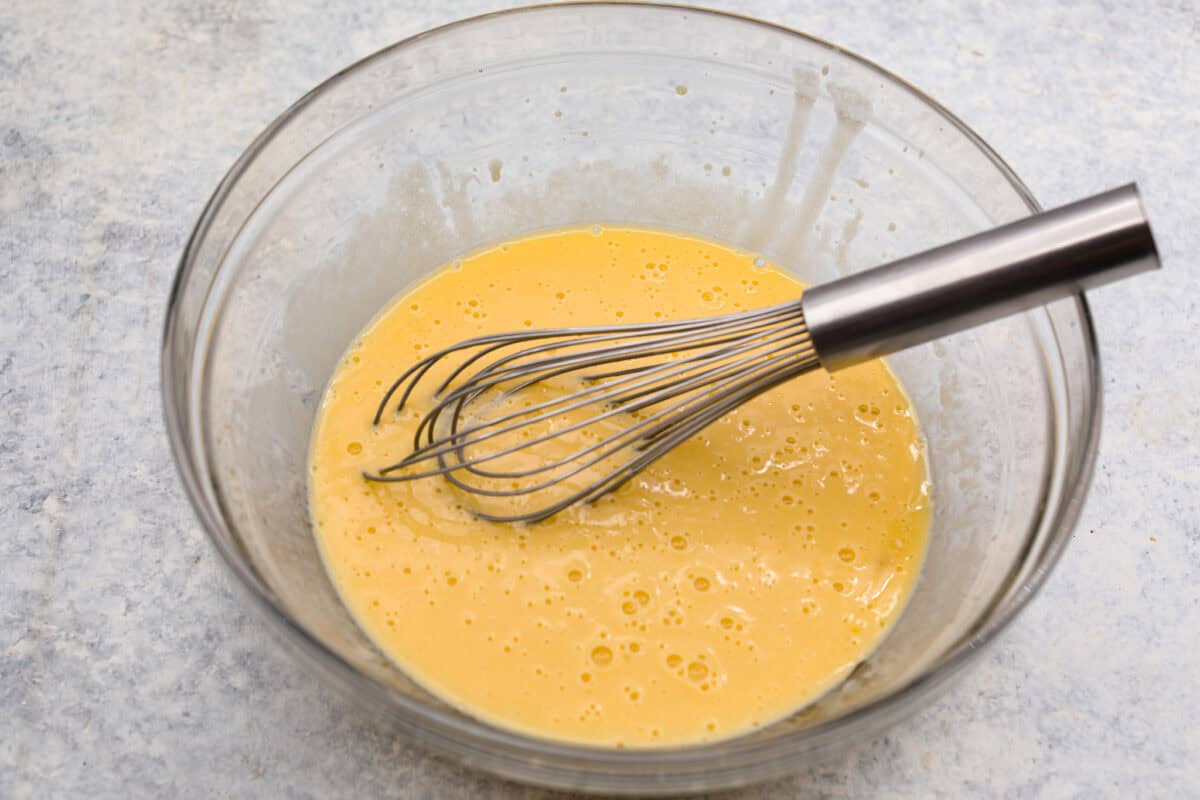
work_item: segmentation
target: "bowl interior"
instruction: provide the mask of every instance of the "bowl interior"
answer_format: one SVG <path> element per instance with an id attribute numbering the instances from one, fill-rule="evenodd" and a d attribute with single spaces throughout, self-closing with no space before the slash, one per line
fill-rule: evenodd
<path id="1" fill-rule="evenodd" d="M 184 472 L 208 528 L 247 580 L 312 641 L 381 687 L 388 708 L 421 730 L 425 712 L 460 734 L 497 737 L 518 750 L 538 743 L 495 732 L 432 697 L 381 656 L 347 616 L 319 561 L 306 508 L 307 447 L 320 396 L 344 348 L 389 299 L 446 262 L 488 243 L 556 226 L 596 223 L 646 225 L 688 232 L 763 253 L 811 283 L 836 278 L 1026 214 L 1031 206 L 1017 183 L 973 136 L 916 93 L 870 65 L 827 45 L 758 23 L 701 12 L 651 7 L 573 6 L 497 15 L 434 32 L 377 55 L 322 87 L 278 122 L 232 172 L 197 230 L 177 289 L 174 332 L 168 335 L 169 402 L 182 417 Z M 1064 468 L 1092 388 L 1071 371 L 1089 374 L 1088 327 L 1081 305 L 1069 300 L 1053 309 L 999 322 L 896 356 L 891 362 L 916 404 L 928 442 L 935 512 L 930 548 L 921 581 L 897 628 L 847 682 L 809 710 L 722 747 L 751 752 L 892 696 L 971 644 L 1053 548 L 1054 512 L 1072 488 Z"/>

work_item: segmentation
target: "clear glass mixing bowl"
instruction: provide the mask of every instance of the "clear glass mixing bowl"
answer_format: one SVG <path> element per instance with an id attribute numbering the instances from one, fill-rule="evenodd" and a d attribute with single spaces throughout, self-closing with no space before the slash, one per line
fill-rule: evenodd
<path id="1" fill-rule="evenodd" d="M 936 514 L 928 560 L 913 599 L 893 633 L 844 685 L 816 705 L 755 733 L 709 745 L 651 751 L 594 749 L 526 737 L 479 722 L 421 689 L 378 653 L 345 612 L 319 561 L 306 509 L 306 450 L 320 395 L 344 347 L 388 299 L 447 261 L 482 245 L 548 227 L 596 223 L 635 224 L 682 230 L 763 252 L 812 283 L 862 269 L 1032 212 L 1037 202 L 987 144 L 935 102 L 879 67 L 829 44 L 768 24 L 702 10 L 641 5 L 601 4 L 537 7 L 477 18 L 425 33 L 375 54 L 320 85 L 275 121 L 236 163 L 214 194 L 188 243 L 170 301 L 162 360 L 166 423 L 183 482 L 205 527 L 246 592 L 297 657 L 430 749 L 505 777 L 557 787 L 643 794 L 729 787 L 779 776 L 879 731 L 929 702 L 1032 597 L 1061 551 L 1079 511 L 1095 455 L 1099 408 L 1098 363 L 1087 306 L 1079 297 L 897 356 L 891 361 L 916 402 L 928 438 Z"/>

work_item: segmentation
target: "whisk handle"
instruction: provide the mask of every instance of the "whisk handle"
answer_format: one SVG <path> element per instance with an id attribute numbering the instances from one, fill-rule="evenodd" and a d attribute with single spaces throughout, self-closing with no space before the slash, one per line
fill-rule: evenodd
<path id="1" fill-rule="evenodd" d="M 1161 266 L 1137 186 L 1130 184 L 805 291 L 801 300 L 810 338 L 823 366 L 831 371 L 913 346 Z"/>

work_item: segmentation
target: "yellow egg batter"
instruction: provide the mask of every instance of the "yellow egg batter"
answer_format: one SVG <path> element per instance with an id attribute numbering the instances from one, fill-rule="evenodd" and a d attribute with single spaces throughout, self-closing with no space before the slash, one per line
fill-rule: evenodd
<path id="1" fill-rule="evenodd" d="M 783 717 L 819 697 L 848 675 L 894 624 L 913 586 L 925 551 L 930 515 L 924 450 L 911 404 L 882 361 L 830 375 L 819 371 L 778 388 L 729 415 L 594 505 L 575 507 L 534 526 L 481 522 L 458 506 L 462 500 L 443 478 L 386 484 L 368 482 L 360 475 L 405 456 L 426 394 L 403 414 L 370 424 L 383 391 L 413 360 L 472 335 L 515 329 L 688 318 L 757 307 L 800 296 L 801 284 L 750 254 L 699 239 L 641 228 L 568 229 L 513 241 L 465 258 L 395 300 L 354 342 L 330 383 L 316 424 L 311 457 L 311 507 L 324 562 L 347 607 L 379 648 L 424 686 L 472 715 L 526 733 L 596 745 L 637 747 L 675 745 L 732 736 Z"/>

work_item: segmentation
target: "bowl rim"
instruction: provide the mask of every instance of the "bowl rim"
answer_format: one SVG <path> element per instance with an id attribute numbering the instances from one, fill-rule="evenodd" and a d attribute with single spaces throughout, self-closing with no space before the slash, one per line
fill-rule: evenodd
<path id="1" fill-rule="evenodd" d="M 628 749 L 602 748 L 536 737 L 439 709 L 402 694 L 360 672 L 291 617 L 240 553 L 219 534 L 225 523 L 208 502 L 193 456 L 186 415 L 177 412 L 175 392 L 183 408 L 191 405 L 180 387 L 190 381 L 186 369 L 177 371 L 169 355 L 180 336 L 180 303 L 194 268 L 197 250 L 234 185 L 287 124 L 320 96 L 366 66 L 424 40 L 454 34 L 459 29 L 497 18 L 552 13 L 565 8 L 625 8 L 632 12 L 681 12 L 746 23 L 832 51 L 857 63 L 913 97 L 939 115 L 991 162 L 1032 214 L 1042 209 L 1030 190 L 991 146 L 953 113 L 917 87 L 867 58 L 816 36 L 746 15 L 679 4 L 628 0 L 584 0 L 580 2 L 543 3 L 500 10 L 449 22 L 397 41 L 345 67 L 309 90 L 264 128 L 227 171 L 205 205 L 185 245 L 169 295 L 163 330 L 160 381 L 165 426 L 176 468 L 188 499 L 206 534 L 257 609 L 289 643 L 298 644 L 312 666 L 335 671 L 356 690 L 412 716 L 406 727 L 419 739 L 458 756 L 479 758 L 478 765 L 497 775 L 556 786 L 575 785 L 580 779 L 561 783 L 516 767 L 513 757 L 549 760 L 537 768 L 553 770 L 560 759 L 573 762 L 562 770 L 586 769 L 589 776 L 620 780 L 609 771 L 626 767 L 686 768 L 707 767 L 712 769 L 680 774 L 681 780 L 726 776 L 706 788 L 726 788 L 774 777 L 792 771 L 782 759 L 829 745 L 831 737 L 871 717 L 891 715 L 896 720 L 910 712 L 901 705 L 906 698 L 930 692 L 955 675 L 1004 629 L 1041 589 L 1061 555 L 1080 514 L 1097 458 L 1103 389 L 1097 341 L 1089 306 L 1083 294 L 1073 295 L 1092 391 L 1086 392 L 1082 435 L 1073 472 L 1064 477 L 1062 494 L 1048 526 L 1052 532 L 1037 569 L 1019 581 L 1020 590 L 1006 606 L 961 637 L 939 661 L 884 696 L 783 739 L 739 744 L 739 737 L 674 748 Z M 602 787 L 612 792 L 646 787 L 616 783 Z M 635 781 L 652 776 L 641 770 L 624 776 Z M 758 768 L 759 774 L 730 778 L 731 774 Z M 501 756 L 482 745 L 498 746 L 508 752 Z M 747 758 L 729 762 L 730 749 Z"/>

